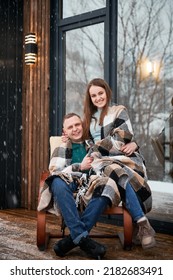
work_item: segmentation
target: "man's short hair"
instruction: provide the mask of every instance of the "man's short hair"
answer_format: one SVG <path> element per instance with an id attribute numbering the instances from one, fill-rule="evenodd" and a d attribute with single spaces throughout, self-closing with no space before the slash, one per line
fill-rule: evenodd
<path id="1" fill-rule="evenodd" d="M 77 116 L 81 121 L 82 122 L 81 118 L 78 114 L 71 112 L 73 113 L 69 113 L 64 116 L 63 121 L 63 125 L 65 120 L 70 118 L 74 116 Z"/>

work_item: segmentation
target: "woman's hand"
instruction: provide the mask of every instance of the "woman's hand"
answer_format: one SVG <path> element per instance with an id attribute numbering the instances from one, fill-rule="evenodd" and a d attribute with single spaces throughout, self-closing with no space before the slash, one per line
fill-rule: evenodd
<path id="1" fill-rule="evenodd" d="M 61 138 L 61 139 L 63 143 L 67 143 L 69 139 L 68 135 L 67 134 L 63 132 Z"/>
<path id="2" fill-rule="evenodd" d="M 131 142 L 127 144 L 126 144 L 121 147 L 121 151 L 124 153 L 125 153 L 126 156 L 129 156 L 137 150 L 138 148 L 137 144 L 135 142 Z"/>

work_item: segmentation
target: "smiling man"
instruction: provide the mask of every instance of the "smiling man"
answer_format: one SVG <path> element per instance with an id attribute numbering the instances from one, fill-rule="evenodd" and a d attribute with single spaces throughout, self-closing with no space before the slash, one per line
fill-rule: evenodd
<path id="1" fill-rule="evenodd" d="M 73 112 L 64 117 L 63 124 L 63 128 L 64 138 L 66 138 L 65 142 L 54 150 L 49 166 L 52 179 L 49 178 L 50 191 L 52 192 L 53 199 L 60 211 L 64 219 L 66 225 L 69 229 L 70 235 L 57 242 L 54 246 L 54 250 L 57 256 L 63 257 L 71 250 L 77 246 L 92 257 L 97 258 L 103 257 L 106 252 L 106 248 L 105 247 L 89 237 L 89 232 L 96 223 L 104 210 L 110 203 L 110 199 L 105 196 L 93 196 L 80 216 L 77 209 L 74 194 L 78 189 L 78 185 L 76 180 L 67 183 L 67 180 L 63 180 L 58 174 L 59 170 L 66 174 L 70 174 L 70 172 L 78 172 L 83 173 L 88 171 L 91 167 L 92 158 L 86 155 L 86 145 L 82 138 L 83 136 L 83 129 L 82 122 L 79 116 Z"/>

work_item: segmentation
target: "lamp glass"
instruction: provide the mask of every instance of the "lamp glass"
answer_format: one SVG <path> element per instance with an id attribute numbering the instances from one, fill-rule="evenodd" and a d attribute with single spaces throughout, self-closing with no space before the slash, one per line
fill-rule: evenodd
<path id="1" fill-rule="evenodd" d="M 35 64 L 37 59 L 37 38 L 35 33 L 30 33 L 26 35 L 25 36 L 25 64 L 30 65 Z"/>

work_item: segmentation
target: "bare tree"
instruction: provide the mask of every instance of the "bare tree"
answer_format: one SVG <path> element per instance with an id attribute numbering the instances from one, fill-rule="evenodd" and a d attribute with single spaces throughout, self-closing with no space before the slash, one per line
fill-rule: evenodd
<path id="1" fill-rule="evenodd" d="M 119 21 L 118 31 L 119 29 L 118 62 L 118 87 L 119 99 L 129 108 L 130 116 L 132 120 L 135 133 L 138 142 L 143 149 L 147 161 L 154 168 L 156 164 L 150 141 L 151 135 L 158 133 L 161 128 L 161 119 L 163 124 L 168 111 L 169 106 L 172 96 L 172 92 L 170 89 L 172 85 L 172 77 L 171 73 L 173 64 L 171 57 L 173 41 L 173 8 L 171 0 L 157 1 L 151 0 L 137 1 L 133 0 L 129 1 L 121 0 L 119 3 L 118 15 Z M 146 61 L 152 65 L 152 69 L 146 74 L 142 73 L 143 67 L 147 66 Z"/>

